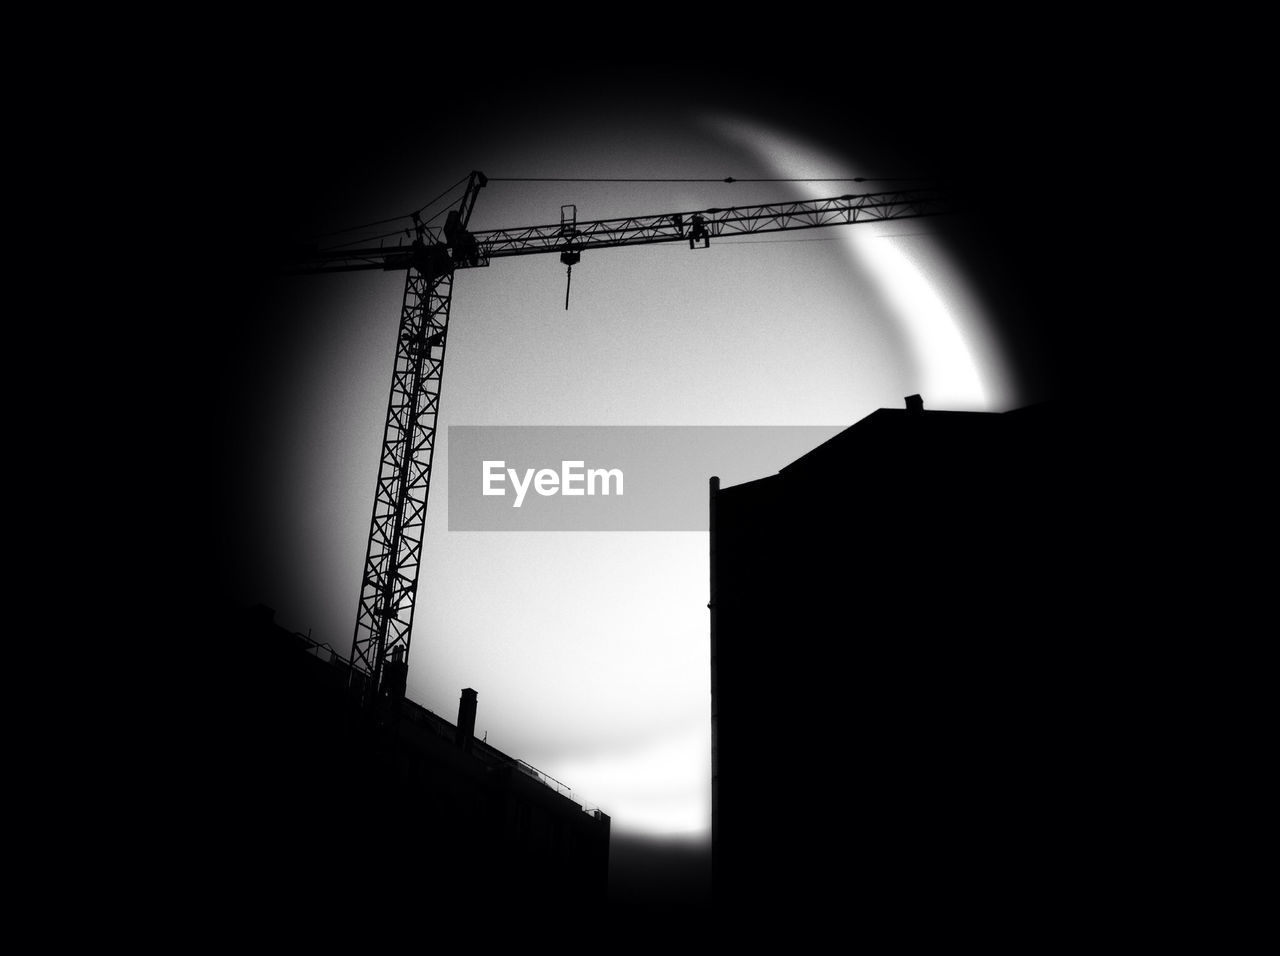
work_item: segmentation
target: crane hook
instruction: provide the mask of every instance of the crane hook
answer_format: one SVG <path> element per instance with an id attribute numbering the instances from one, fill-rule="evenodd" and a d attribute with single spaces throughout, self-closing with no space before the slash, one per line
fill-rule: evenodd
<path id="1" fill-rule="evenodd" d="M 568 250 L 561 252 L 560 261 L 567 266 L 566 274 L 567 278 L 565 304 L 565 310 L 569 309 L 569 299 L 571 283 L 572 266 L 580 261 L 580 253 L 569 248 Z"/>

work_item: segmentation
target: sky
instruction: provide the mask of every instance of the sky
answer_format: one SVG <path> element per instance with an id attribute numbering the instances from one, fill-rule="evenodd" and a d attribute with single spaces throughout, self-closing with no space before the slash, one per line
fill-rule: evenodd
<path id="1" fill-rule="evenodd" d="M 555 255 L 519 257 L 460 272 L 455 279 L 440 428 L 456 425 L 808 425 L 838 430 L 918 392 L 929 408 L 1004 410 L 1055 395 L 1041 335 L 1027 330 L 1025 292 L 999 257 L 1008 249 L 962 217 L 849 226 L 718 242 L 695 252 L 680 244 L 588 252 L 574 269 L 570 309 L 564 310 L 565 271 Z M 448 444 L 437 452 L 408 681 L 408 696 L 452 721 L 463 686 L 478 690 L 477 734 L 566 783 L 581 801 L 611 813 L 616 830 L 655 835 L 705 836 L 710 822 L 708 537 L 701 532 L 545 533 L 449 532 L 445 488 Z M 229 205 L 270 223 L 280 243 L 408 212 L 475 168 L 493 177 L 816 177 L 950 174 L 965 145 L 952 137 L 942 148 L 893 113 L 843 118 L 836 136 L 828 113 L 796 87 L 696 90 L 675 85 L 547 100 L 544 89 L 470 106 L 458 123 L 411 131 L 391 111 L 277 116 L 259 108 L 238 124 Z M 350 647 L 403 287 L 402 274 L 372 273 L 267 278 L 235 288 L 234 317 L 217 329 L 206 373 L 219 398 L 221 503 L 211 534 L 222 560 L 222 594 L 235 602 L 271 604 L 279 622 L 346 652 Z M 492 183 L 481 192 L 471 224 L 477 230 L 558 222 L 561 204 L 576 203 L 579 220 L 835 195 L 911 183 Z M 718 472 L 726 486 L 762 475 L 727 460 Z M 761 706 L 786 708 L 787 687 Z"/>

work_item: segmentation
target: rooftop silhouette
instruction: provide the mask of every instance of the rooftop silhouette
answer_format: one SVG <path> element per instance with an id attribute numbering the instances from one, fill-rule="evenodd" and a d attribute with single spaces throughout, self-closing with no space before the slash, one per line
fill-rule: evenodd
<path id="1" fill-rule="evenodd" d="M 1073 477 L 1080 433 L 1064 407 L 1050 403 L 1000 414 L 928 410 L 915 395 L 901 409 L 880 409 L 770 476 L 724 489 L 711 479 L 711 613 L 714 874 L 717 906 L 836 906 L 868 926 L 921 925 L 921 920 L 1002 921 L 1011 906 L 1033 914 L 1061 889 L 1072 858 L 1072 781 L 1061 776 L 1071 754 L 1070 729 L 1081 705 L 1070 698 L 1065 661 L 1081 626 L 1075 598 L 1086 577 L 1071 542 L 1083 509 Z"/>
<path id="2" fill-rule="evenodd" d="M 406 666 L 401 659 L 390 663 L 380 698 L 371 706 L 362 701 L 363 676 L 329 648 L 275 624 L 272 610 L 261 606 L 227 618 L 227 632 L 252 650 L 253 669 L 226 675 L 225 698 L 218 703 L 219 749 L 208 765 L 208 785 L 217 790 L 213 866 L 230 865 L 248 894 L 298 904 L 351 883 L 354 874 L 376 873 L 376 907 L 394 901 L 420 906 L 423 900 L 516 910 L 558 898 L 598 907 L 606 902 L 611 820 L 601 809 L 583 807 L 563 783 L 473 736 L 479 695 L 471 687 L 461 691 L 458 721 L 451 722 L 404 697 Z"/>

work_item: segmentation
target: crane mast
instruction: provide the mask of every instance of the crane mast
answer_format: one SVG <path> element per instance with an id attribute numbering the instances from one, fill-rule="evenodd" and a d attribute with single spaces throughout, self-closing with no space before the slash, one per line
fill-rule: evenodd
<path id="1" fill-rule="evenodd" d="M 440 242 L 427 243 L 426 231 L 419 223 L 411 251 L 412 263 L 408 265 L 376 488 L 350 658 L 351 668 L 368 674 L 367 692 L 371 698 L 388 687 L 383 674 L 389 664 L 407 665 L 424 543 L 427 500 L 433 466 L 455 260 Z M 466 245 L 464 235 L 479 189 L 486 185 L 484 174 L 473 172 L 459 208 L 450 211 L 445 229 L 452 234 L 459 250 Z"/>
<path id="2" fill-rule="evenodd" d="M 480 172 L 472 172 L 459 205 L 450 210 L 442 227 L 429 229 L 414 215 L 415 235 L 410 245 L 312 250 L 281 271 L 296 274 L 375 270 L 406 270 L 406 280 L 372 517 L 350 658 L 352 672 L 367 674 L 366 691 L 370 699 L 399 683 L 403 689 L 424 548 L 426 509 L 434 458 L 453 278 L 457 269 L 487 266 L 495 258 L 558 252 L 567 267 L 579 263 L 583 251 L 670 242 L 688 242 L 690 248 L 706 247 L 715 238 L 937 215 L 953 210 L 948 196 L 938 189 L 915 189 L 761 205 L 721 208 L 581 222 L 563 213 L 560 223 L 539 226 L 471 232 L 467 229 L 479 192 L 489 180 Z"/>

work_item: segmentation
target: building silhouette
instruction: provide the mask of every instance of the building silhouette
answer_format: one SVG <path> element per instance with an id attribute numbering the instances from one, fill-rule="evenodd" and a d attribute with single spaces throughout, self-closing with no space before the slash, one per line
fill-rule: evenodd
<path id="1" fill-rule="evenodd" d="M 361 706 L 362 676 L 329 649 L 275 624 L 273 610 L 261 607 L 228 616 L 222 632 L 247 648 L 254 666 L 225 673 L 218 700 L 205 702 L 213 721 L 213 752 L 206 755 L 197 799 L 209 834 L 204 867 L 233 874 L 237 901 L 314 910 L 317 900 L 355 910 L 376 924 L 397 907 L 439 915 L 441 905 L 512 913 L 565 901 L 588 908 L 606 903 L 611 817 L 597 809 L 583 808 L 560 782 L 474 736 L 478 696 L 473 688 L 461 691 L 458 720 L 452 723 L 404 697 L 406 663 L 390 663 L 385 692 L 374 707 Z"/>
<path id="2" fill-rule="evenodd" d="M 1072 836 L 1079 823 L 1072 730 L 1088 703 L 1072 697 L 1070 683 L 1086 623 L 1077 608 L 1088 577 L 1071 542 L 1085 513 L 1075 477 L 1085 452 L 1065 408 L 1049 403 L 1000 414 L 925 410 L 918 395 L 902 409 L 880 409 L 772 475 L 724 489 L 711 479 L 711 609 L 714 880 L 717 905 L 733 911 L 754 907 L 840 908 L 865 928 L 917 927 L 1035 912 L 1065 892 Z"/>

